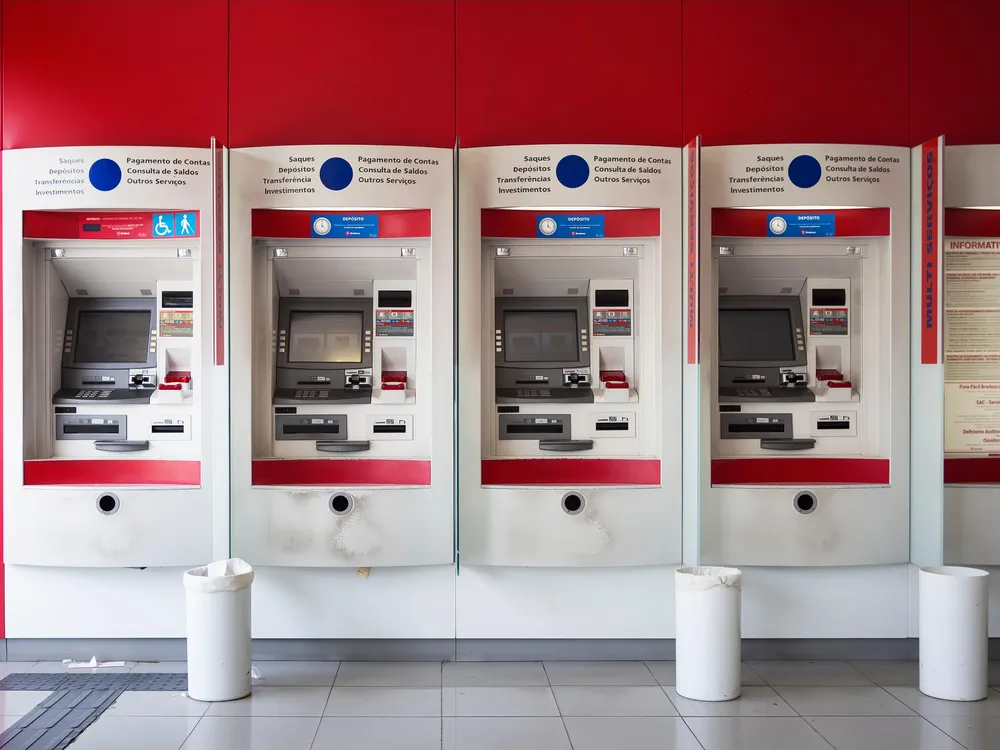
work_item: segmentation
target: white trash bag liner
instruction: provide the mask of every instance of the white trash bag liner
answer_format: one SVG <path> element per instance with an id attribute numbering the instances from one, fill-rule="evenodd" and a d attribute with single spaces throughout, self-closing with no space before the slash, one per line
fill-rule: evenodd
<path id="1" fill-rule="evenodd" d="M 675 573 L 676 661 L 676 690 L 682 697 L 703 701 L 728 701 L 740 697 L 741 655 L 741 605 L 742 571 L 726 567 L 681 567 Z"/>
<path id="2" fill-rule="evenodd" d="M 201 566 L 185 571 L 184 576 L 185 589 L 203 592 L 230 591 L 241 589 L 250 585 L 254 578 L 254 572 L 251 566 L 240 558 L 231 558 L 227 560 L 217 561 L 205 566 Z"/>
<path id="3" fill-rule="evenodd" d="M 228 701 L 245 697 L 251 693 L 251 585 L 255 576 L 252 567 L 242 559 L 231 558 L 188 570 L 183 575 L 186 605 L 188 682 L 188 697 L 202 701 Z"/>

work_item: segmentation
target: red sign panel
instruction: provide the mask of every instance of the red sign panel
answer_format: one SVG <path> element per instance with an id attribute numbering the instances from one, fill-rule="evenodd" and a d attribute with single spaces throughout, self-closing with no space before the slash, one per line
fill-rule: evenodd
<path id="1" fill-rule="evenodd" d="M 79 215 L 78 220 L 79 234 L 80 238 L 103 239 L 148 239 L 152 237 L 152 214 L 120 214 L 111 216 Z"/>
<path id="2" fill-rule="evenodd" d="M 687 188 L 687 238 L 686 299 L 687 364 L 698 364 L 700 343 L 699 338 L 699 264 L 700 260 L 699 243 L 699 156 L 700 140 L 697 138 L 686 146 Z"/>
<path id="3" fill-rule="evenodd" d="M 24 237 L 32 239 L 146 240 L 151 239 L 194 239 L 200 236 L 200 212 L 196 210 L 160 212 L 99 212 L 37 211 L 31 210 L 23 213 L 23 227 Z"/>
<path id="4" fill-rule="evenodd" d="M 225 322 L 225 258 L 224 235 L 225 221 L 223 148 L 219 142 L 213 139 L 214 183 L 213 227 L 214 231 L 214 270 L 215 334 L 214 361 L 216 366 L 225 365 Z"/>
<path id="5" fill-rule="evenodd" d="M 921 230 L 922 259 L 921 266 L 921 364 L 938 364 L 939 310 L 940 245 L 939 240 L 940 164 L 939 141 L 935 139 L 922 144 L 920 174 L 922 189 Z"/>

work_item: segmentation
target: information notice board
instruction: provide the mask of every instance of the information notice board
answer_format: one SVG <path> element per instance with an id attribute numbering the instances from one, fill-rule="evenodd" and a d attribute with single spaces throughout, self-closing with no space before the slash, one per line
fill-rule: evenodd
<path id="1" fill-rule="evenodd" d="M 945 267 L 944 332 L 945 366 L 945 453 L 951 455 L 1000 456 L 1000 239 L 961 239 L 946 239 L 944 257 Z"/>

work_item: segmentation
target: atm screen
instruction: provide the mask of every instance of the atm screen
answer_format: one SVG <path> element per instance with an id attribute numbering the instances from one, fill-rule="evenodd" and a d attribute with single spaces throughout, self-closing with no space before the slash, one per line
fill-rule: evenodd
<path id="1" fill-rule="evenodd" d="M 795 363 L 795 338 L 791 314 L 788 309 L 720 309 L 718 322 L 720 360 L 723 365 L 729 362 L 782 362 Z"/>
<path id="2" fill-rule="evenodd" d="M 110 363 L 121 364 L 146 362 L 152 324 L 150 310 L 81 310 L 78 315 L 74 359 L 75 363 Z"/>
<path id="3" fill-rule="evenodd" d="M 288 363 L 358 363 L 362 362 L 363 312 L 302 312 L 292 311 L 290 314 L 288 356 Z"/>
<path id="4" fill-rule="evenodd" d="M 575 310 L 506 310 L 504 314 L 503 326 L 505 361 L 513 363 L 558 362 L 576 363 L 579 359 L 580 331 Z"/>

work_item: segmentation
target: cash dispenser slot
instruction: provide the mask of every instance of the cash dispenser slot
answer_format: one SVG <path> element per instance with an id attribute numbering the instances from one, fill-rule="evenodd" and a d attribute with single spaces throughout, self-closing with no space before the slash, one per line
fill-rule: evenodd
<path id="1" fill-rule="evenodd" d="M 567 414 L 552 414 L 536 415 L 502 413 L 498 415 L 499 421 L 499 436 L 501 440 L 538 440 L 540 450 L 564 452 L 573 452 L 593 449 L 593 440 L 575 440 L 571 438 L 571 416 Z"/>
<path id="2" fill-rule="evenodd" d="M 762 450 L 787 451 L 809 450 L 815 447 L 815 438 L 793 438 L 793 415 L 789 413 L 750 413 L 722 412 L 720 416 L 720 435 L 722 439 L 757 439 Z"/>
<path id="3" fill-rule="evenodd" d="M 536 415 L 520 414 L 499 414 L 499 436 L 501 440 L 529 440 L 550 439 L 556 437 L 568 439 L 571 435 L 571 417 L 567 414 L 540 414 Z"/>
<path id="4" fill-rule="evenodd" d="M 127 421 L 125 415 L 78 415 L 56 414 L 56 440 L 95 440 L 124 439 L 126 435 L 126 427 Z"/>
<path id="5" fill-rule="evenodd" d="M 347 440 L 347 415 L 290 414 L 276 414 L 275 419 L 275 439 L 280 440 Z"/>

